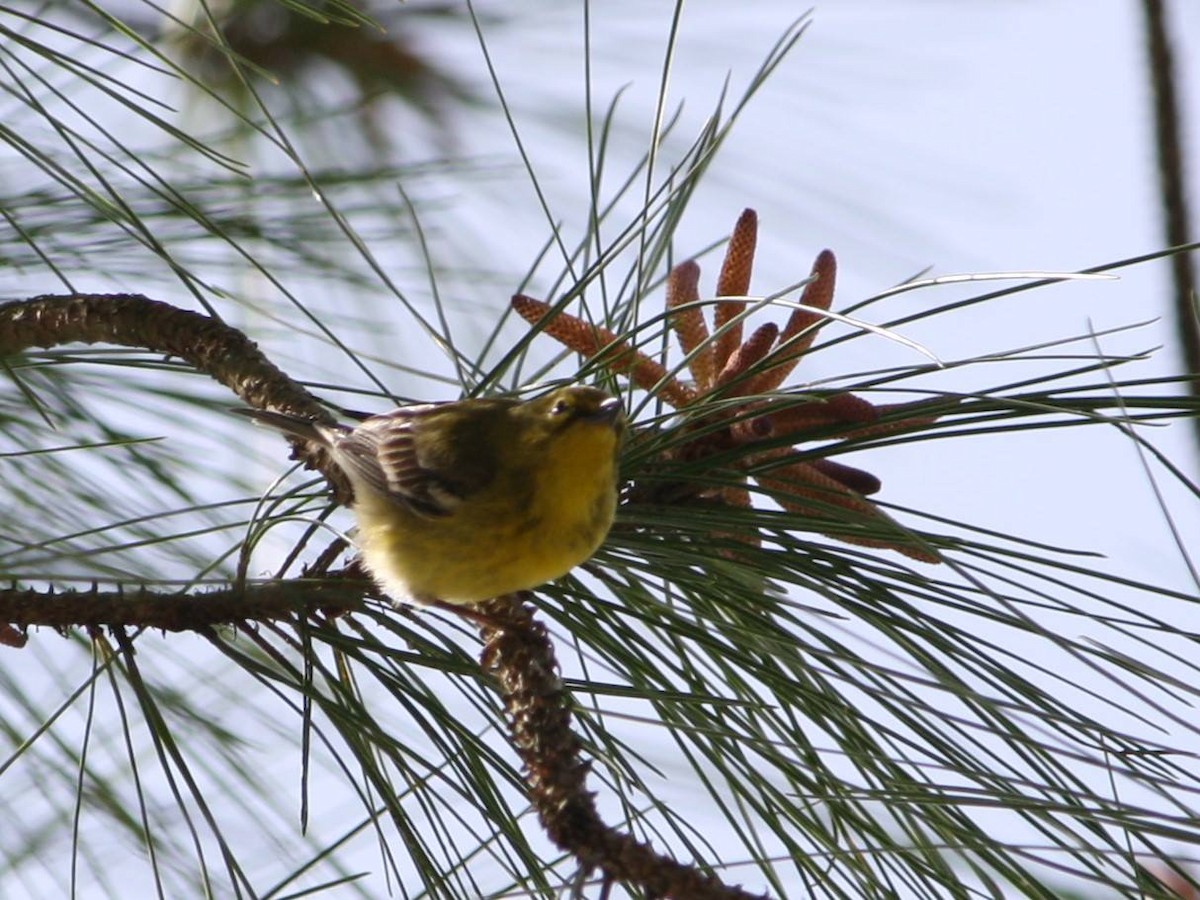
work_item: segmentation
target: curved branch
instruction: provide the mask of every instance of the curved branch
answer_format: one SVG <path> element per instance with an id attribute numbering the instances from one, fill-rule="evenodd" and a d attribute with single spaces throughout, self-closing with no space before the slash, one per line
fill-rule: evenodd
<path id="1" fill-rule="evenodd" d="M 646 844 L 605 824 L 596 810 L 593 794 L 587 790 L 586 777 L 591 765 L 581 758 L 582 743 L 571 727 L 571 710 L 558 673 L 554 648 L 544 625 L 535 619 L 520 595 L 505 595 L 478 607 L 483 647 L 480 663 L 500 681 L 510 723 L 513 742 L 526 768 L 530 798 L 548 835 L 559 847 L 575 856 L 587 871 L 599 869 L 606 880 L 639 884 L 649 896 L 679 900 L 749 900 L 762 897 L 722 883 L 714 876 L 660 854 Z"/>
<path id="2" fill-rule="evenodd" d="M 334 420 L 319 400 L 274 365 L 244 333 L 220 320 L 135 294 L 76 294 L 68 295 L 47 295 L 0 305 L 0 360 L 33 347 L 50 348 L 69 343 L 104 343 L 159 352 L 181 358 L 224 385 L 251 407 L 304 415 L 332 425 Z M 321 448 L 295 442 L 297 460 L 319 471 L 337 488 L 343 481 Z"/>

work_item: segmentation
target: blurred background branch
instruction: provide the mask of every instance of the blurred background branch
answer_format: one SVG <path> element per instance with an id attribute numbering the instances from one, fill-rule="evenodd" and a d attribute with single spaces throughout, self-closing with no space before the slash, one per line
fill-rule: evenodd
<path id="1" fill-rule="evenodd" d="M 1178 97 L 1177 77 L 1167 12 L 1163 0 L 1141 0 L 1145 21 L 1146 57 L 1154 117 L 1154 139 L 1158 165 L 1163 237 L 1168 246 L 1184 247 L 1192 243 L 1192 228 L 1189 210 L 1187 154 L 1184 147 L 1186 130 Z M 1193 395 L 1200 396 L 1200 301 L 1198 297 L 1193 251 L 1175 253 L 1170 259 L 1173 293 L 1174 319 Z M 1194 423 L 1198 451 L 1200 451 L 1200 419 Z"/>

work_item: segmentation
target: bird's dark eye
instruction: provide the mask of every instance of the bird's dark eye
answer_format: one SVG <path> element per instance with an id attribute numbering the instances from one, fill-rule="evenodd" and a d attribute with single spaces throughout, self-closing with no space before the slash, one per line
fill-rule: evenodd
<path id="1" fill-rule="evenodd" d="M 568 414 L 572 411 L 572 404 L 567 399 L 559 399 L 552 408 L 551 414 L 555 416 L 560 416 Z"/>

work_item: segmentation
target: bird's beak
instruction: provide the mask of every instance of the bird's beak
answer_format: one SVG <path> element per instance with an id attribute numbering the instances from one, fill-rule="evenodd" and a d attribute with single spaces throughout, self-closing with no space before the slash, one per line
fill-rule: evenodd
<path id="1" fill-rule="evenodd" d="M 606 424 L 614 424 L 621 418 L 623 411 L 620 401 L 616 398 L 609 398 L 602 402 L 595 412 L 584 417 L 589 421 Z"/>

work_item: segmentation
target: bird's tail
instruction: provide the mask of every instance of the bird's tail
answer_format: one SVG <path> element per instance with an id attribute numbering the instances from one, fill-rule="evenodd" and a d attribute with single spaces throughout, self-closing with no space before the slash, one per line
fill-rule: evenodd
<path id="1" fill-rule="evenodd" d="M 328 447 L 338 432 L 337 426 L 326 425 L 308 417 L 272 411 L 247 408 L 230 408 L 231 412 L 251 418 L 256 423 L 273 429 L 295 438 Z"/>

